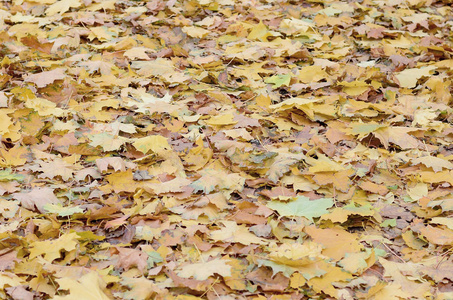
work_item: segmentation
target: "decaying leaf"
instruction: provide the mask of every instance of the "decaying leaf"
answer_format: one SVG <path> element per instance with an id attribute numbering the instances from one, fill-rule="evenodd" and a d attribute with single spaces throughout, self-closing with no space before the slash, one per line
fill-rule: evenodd
<path id="1" fill-rule="evenodd" d="M 320 1 L 159 0 L 143 1 L 101 0 L 17 0 L 0 2 L 0 299 L 157 299 L 170 300 L 193 299 L 452 299 L 453 191 L 453 123 L 452 92 L 453 78 L 451 1 L 414 0 Z"/>

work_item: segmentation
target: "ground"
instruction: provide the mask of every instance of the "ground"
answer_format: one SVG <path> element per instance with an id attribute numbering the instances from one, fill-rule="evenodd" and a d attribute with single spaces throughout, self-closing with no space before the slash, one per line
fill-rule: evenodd
<path id="1" fill-rule="evenodd" d="M 135 1 L 121 0 L 16 0 L 0 2 L 0 137 L 0 299 L 48 299 L 166 299 L 273 299 L 453 299 L 453 260 L 450 253 L 453 242 L 453 181 L 452 38 L 453 14 L 450 1 L 418 0 L 309 1 L 169 0 Z"/>

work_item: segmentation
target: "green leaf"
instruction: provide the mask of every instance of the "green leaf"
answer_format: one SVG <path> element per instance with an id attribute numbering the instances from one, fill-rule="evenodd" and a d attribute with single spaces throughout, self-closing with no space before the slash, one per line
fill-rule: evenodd
<path id="1" fill-rule="evenodd" d="M 163 261 L 163 259 L 161 255 L 156 251 L 149 251 L 151 252 L 146 252 L 149 256 L 147 260 L 148 265 L 150 268 L 154 266 L 154 265 Z"/>
<path id="2" fill-rule="evenodd" d="M 291 74 L 287 73 L 289 74 L 281 75 L 275 75 L 271 77 L 265 79 L 265 83 L 269 83 L 273 84 L 273 88 L 277 88 L 284 85 L 287 86 L 289 86 L 291 79 Z"/>
<path id="3" fill-rule="evenodd" d="M 270 208 L 277 211 L 281 216 L 290 216 L 288 217 L 300 216 L 305 217 L 313 221 L 313 218 L 319 217 L 324 214 L 328 213 L 327 209 L 333 206 L 334 202 L 332 198 L 323 198 L 315 200 L 311 200 L 304 196 L 298 196 L 293 200 L 289 202 L 273 201 L 268 202 L 267 205 Z"/>
<path id="4" fill-rule="evenodd" d="M 386 220 L 380 224 L 380 227 L 395 227 L 396 225 L 396 219 L 388 219 Z"/>
<path id="5" fill-rule="evenodd" d="M 25 176 L 20 174 L 13 174 L 11 171 L 11 169 L 7 169 L 3 170 L 0 170 L 0 181 L 11 181 L 13 180 L 21 182 L 24 180 Z"/>

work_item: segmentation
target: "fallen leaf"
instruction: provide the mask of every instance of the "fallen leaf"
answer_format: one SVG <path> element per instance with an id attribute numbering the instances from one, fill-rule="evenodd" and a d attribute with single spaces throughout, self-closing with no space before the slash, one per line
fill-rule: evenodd
<path id="1" fill-rule="evenodd" d="M 281 216 L 302 216 L 312 221 L 314 217 L 315 218 L 319 217 L 328 212 L 327 209 L 334 205 L 333 199 L 329 198 L 323 198 L 315 200 L 310 200 L 309 198 L 302 196 L 297 196 L 288 202 L 276 201 L 272 201 L 268 202 L 266 206 L 272 209 L 277 211 Z"/>
<path id="2" fill-rule="evenodd" d="M 27 209 L 34 211 L 36 210 L 41 213 L 46 213 L 45 206 L 47 204 L 52 204 L 54 205 L 61 204 L 61 202 L 54 194 L 54 190 L 50 188 L 46 187 L 40 188 L 42 187 L 35 187 L 31 191 L 23 193 L 17 193 L 13 194 L 13 198 L 20 201 L 21 205 L 22 206 Z"/>
<path id="3" fill-rule="evenodd" d="M 37 87 L 41 88 L 46 86 L 52 83 L 57 80 L 61 80 L 65 78 L 65 69 L 63 68 L 57 68 L 50 71 L 46 71 L 34 74 L 28 75 L 24 78 L 24 81 L 29 82 L 35 83 Z M 61 0 L 60 2 L 69 1 L 67 0 Z"/>
<path id="4" fill-rule="evenodd" d="M 231 276 L 231 266 L 226 263 L 226 261 L 219 259 L 215 259 L 205 262 L 191 264 L 183 266 L 181 270 L 177 272 L 178 276 L 185 278 L 189 278 L 192 277 L 197 280 L 205 280 L 214 275 L 214 273 L 223 276 L 221 277 L 226 277 Z"/>

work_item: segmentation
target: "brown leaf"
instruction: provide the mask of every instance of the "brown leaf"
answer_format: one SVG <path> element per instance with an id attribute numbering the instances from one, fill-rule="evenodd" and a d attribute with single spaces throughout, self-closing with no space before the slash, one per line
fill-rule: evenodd
<path id="1" fill-rule="evenodd" d="M 118 253 L 119 258 L 116 267 L 121 268 L 127 271 L 128 270 L 133 267 L 137 267 L 137 268 L 142 274 L 146 270 L 148 265 L 147 263 L 148 255 L 142 251 L 137 249 L 121 248 L 115 248 Z"/>
<path id="2" fill-rule="evenodd" d="M 290 280 L 281 273 L 278 273 L 274 276 L 272 276 L 272 272 L 270 269 L 262 267 L 246 275 L 246 278 L 251 281 L 256 285 L 260 286 L 263 291 L 270 292 L 283 292 L 288 287 Z"/>
<path id="3" fill-rule="evenodd" d="M 54 194 L 54 190 L 50 188 L 46 187 L 34 187 L 30 192 L 14 193 L 13 198 L 20 201 L 22 206 L 27 209 L 34 211 L 38 210 L 37 211 L 41 213 L 45 213 L 46 212 L 44 208 L 45 204 L 61 204 L 61 202 Z"/>
<path id="4" fill-rule="evenodd" d="M 50 71 L 46 71 L 34 74 L 28 75 L 24 78 L 24 81 L 29 82 L 35 83 L 37 87 L 41 88 L 47 86 L 47 85 L 52 83 L 56 80 L 61 80 L 65 78 L 65 69 L 63 68 L 57 68 L 55 69 Z"/>

